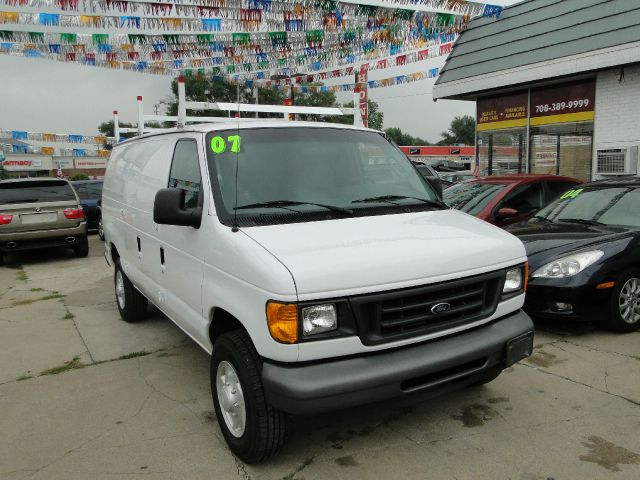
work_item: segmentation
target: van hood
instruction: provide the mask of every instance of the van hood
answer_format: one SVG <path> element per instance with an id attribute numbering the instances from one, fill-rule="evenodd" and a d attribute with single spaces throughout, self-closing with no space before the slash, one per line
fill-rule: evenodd
<path id="1" fill-rule="evenodd" d="M 314 295 L 325 297 L 385 290 L 441 281 L 466 275 L 478 274 L 508 266 L 525 259 L 525 250 L 520 240 L 500 229 L 476 218 L 455 210 L 440 210 L 415 213 L 351 218 L 336 220 L 243 228 L 243 232 L 260 244 L 283 263 L 292 274 L 298 295 L 308 298 Z"/>

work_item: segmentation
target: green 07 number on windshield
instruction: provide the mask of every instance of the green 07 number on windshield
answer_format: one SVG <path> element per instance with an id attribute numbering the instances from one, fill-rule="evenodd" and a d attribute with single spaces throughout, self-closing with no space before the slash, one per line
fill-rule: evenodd
<path id="1" fill-rule="evenodd" d="M 224 153 L 227 149 L 227 144 L 231 145 L 230 146 L 230 151 L 233 153 L 239 153 L 240 149 L 241 141 L 240 135 L 229 135 L 226 140 L 221 136 L 215 136 L 211 138 L 210 146 L 211 150 L 214 154 L 220 154 Z"/>

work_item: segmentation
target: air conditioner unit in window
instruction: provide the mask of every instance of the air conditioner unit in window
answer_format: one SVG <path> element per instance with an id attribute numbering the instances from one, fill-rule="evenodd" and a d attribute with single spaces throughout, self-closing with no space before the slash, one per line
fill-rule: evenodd
<path id="1" fill-rule="evenodd" d="M 638 153 L 639 149 L 638 145 L 620 148 L 597 149 L 597 157 L 596 174 L 603 175 L 633 175 L 637 174 L 638 168 Z"/>

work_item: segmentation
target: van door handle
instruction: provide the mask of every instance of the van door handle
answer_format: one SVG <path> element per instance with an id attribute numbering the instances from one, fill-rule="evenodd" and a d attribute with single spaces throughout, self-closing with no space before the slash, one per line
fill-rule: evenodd
<path id="1" fill-rule="evenodd" d="M 165 265 L 165 261 L 164 248 L 162 247 L 160 247 L 160 257 L 161 265 L 163 266 Z"/>

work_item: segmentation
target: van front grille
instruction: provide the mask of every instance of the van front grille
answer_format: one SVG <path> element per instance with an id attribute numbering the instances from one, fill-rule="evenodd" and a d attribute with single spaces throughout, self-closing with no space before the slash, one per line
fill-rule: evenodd
<path id="1" fill-rule="evenodd" d="M 488 317 L 493 314 L 497 306 L 504 279 L 505 272 L 501 271 L 442 283 L 355 297 L 350 299 L 355 315 L 361 340 L 366 345 L 373 345 L 442 331 L 466 325 Z"/>

